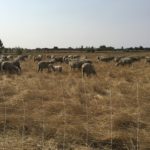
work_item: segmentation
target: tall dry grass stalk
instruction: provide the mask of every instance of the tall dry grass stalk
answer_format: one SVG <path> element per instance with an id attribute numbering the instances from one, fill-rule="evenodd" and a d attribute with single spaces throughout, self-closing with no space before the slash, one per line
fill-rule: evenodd
<path id="1" fill-rule="evenodd" d="M 21 75 L 0 75 L 0 83 L 1 87 L 0 94 L 0 147 L 7 149 L 65 149 L 63 150 L 72 149 L 80 150 L 89 149 L 97 150 L 101 149 L 130 150 L 138 149 L 142 150 L 150 148 L 149 140 L 150 142 L 150 121 L 149 117 L 150 113 L 149 109 L 150 105 L 149 101 L 150 99 L 150 67 L 142 62 L 135 63 L 133 67 L 117 67 L 112 63 L 97 63 L 95 60 L 97 54 L 87 54 L 90 59 L 94 60 L 94 65 L 97 71 L 98 77 L 82 78 L 80 71 L 70 72 L 68 66 L 63 64 L 64 69 L 64 73 L 48 73 L 45 71 L 42 73 L 37 73 L 37 67 L 33 60 L 29 60 L 21 64 L 23 69 Z M 138 104 L 137 101 L 137 81 L 138 83 Z M 138 120 L 137 118 L 137 109 L 140 112 Z M 138 134 L 138 141 L 137 138 L 137 132 Z"/>

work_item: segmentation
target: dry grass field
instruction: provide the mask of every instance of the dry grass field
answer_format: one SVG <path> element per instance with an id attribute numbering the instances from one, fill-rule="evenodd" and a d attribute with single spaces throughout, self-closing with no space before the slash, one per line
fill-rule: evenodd
<path id="1" fill-rule="evenodd" d="M 0 74 L 0 149 L 5 150 L 111 150 L 150 150 L 150 64 L 145 64 L 144 60 L 134 63 L 133 67 L 125 66 L 116 67 L 114 62 L 109 63 L 101 62 L 96 62 L 96 56 L 103 54 L 93 53 L 86 53 L 89 59 L 93 60 L 97 72 L 97 76 L 88 77 L 82 78 L 81 72 L 77 71 L 70 71 L 68 64 L 63 64 L 63 73 L 48 73 L 46 69 L 43 73 L 37 73 L 37 62 L 35 63 L 32 59 L 21 63 L 22 69 L 22 74 L 20 75 Z M 150 53 L 140 52 L 142 53 L 103 53 L 106 55 L 150 55 Z M 55 55 L 66 55 L 62 53 L 58 53 Z"/>

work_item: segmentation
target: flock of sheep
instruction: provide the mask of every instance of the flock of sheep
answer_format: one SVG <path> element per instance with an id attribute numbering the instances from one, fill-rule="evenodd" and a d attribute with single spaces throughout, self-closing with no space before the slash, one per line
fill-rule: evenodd
<path id="1" fill-rule="evenodd" d="M 96 71 L 92 61 L 85 56 L 73 55 L 60 56 L 48 55 L 45 56 L 41 55 L 34 56 L 30 55 L 20 55 L 14 58 L 12 55 L 1 55 L 0 58 L 0 71 L 4 73 L 15 73 L 19 74 L 21 71 L 21 67 L 20 62 L 29 59 L 33 59 L 34 62 L 37 62 L 38 72 L 42 72 L 43 70 L 47 69 L 48 72 L 62 72 L 63 70 L 62 63 L 68 64 L 70 68 L 70 70 L 78 70 L 82 72 L 82 76 L 84 76 L 86 74 L 88 76 L 92 75 L 96 75 Z M 120 56 L 115 57 L 109 56 L 98 56 L 97 58 L 97 62 L 109 62 L 114 61 L 116 64 L 116 66 L 132 65 L 134 62 L 139 61 L 144 58 L 146 63 L 150 63 L 150 57 L 140 56 L 133 56 L 129 57 L 125 56 L 126 57 Z"/>
<path id="2" fill-rule="evenodd" d="M 49 73 L 50 72 L 52 71 L 57 72 L 62 72 L 63 69 L 61 65 L 53 65 L 59 63 L 64 63 L 69 65 L 71 70 L 76 70 L 74 69 L 81 70 L 82 72 L 83 77 L 86 73 L 87 76 L 92 75 L 90 74 L 96 75 L 96 72 L 94 66 L 92 65 L 92 61 L 87 59 L 87 57 L 83 57 L 81 58 L 80 56 L 76 55 L 72 56 L 74 55 L 62 56 L 47 56 L 47 59 L 49 59 L 45 61 L 41 60 L 43 59 L 42 55 L 37 55 L 39 56 L 34 57 L 34 61 L 38 61 L 38 72 L 41 71 L 41 72 L 45 69 L 47 69 Z"/>
<path id="3" fill-rule="evenodd" d="M 116 66 L 122 65 L 122 66 L 126 65 L 130 65 L 129 66 L 133 64 L 135 62 L 139 61 L 143 59 L 145 59 L 146 64 L 147 63 L 150 63 L 150 57 L 146 56 L 147 57 L 143 56 L 129 56 L 131 57 L 127 56 L 129 57 L 125 56 L 111 57 L 98 56 L 97 58 L 99 62 L 100 61 L 109 62 L 113 60 L 115 63 L 116 61 Z"/>
<path id="4" fill-rule="evenodd" d="M 17 73 L 17 74 L 21 73 L 21 67 L 20 62 L 23 61 L 30 59 L 32 59 L 35 61 L 33 62 L 37 62 L 38 72 L 42 72 L 45 69 L 47 69 L 49 73 L 50 72 L 54 71 L 55 72 L 61 72 L 63 71 L 63 67 L 60 64 L 65 63 L 69 65 L 71 69 L 72 70 L 73 70 L 77 69 L 82 71 L 82 75 L 84 76 L 86 74 L 88 76 L 92 74 L 96 74 L 96 72 L 94 66 L 92 65 L 92 61 L 91 61 L 86 58 L 82 58 L 81 60 L 80 56 L 71 56 L 73 55 L 67 56 L 46 56 L 46 58 L 42 55 L 35 56 L 27 55 L 20 55 L 14 58 L 12 55 L 4 56 L 6 55 L 1 55 L 0 58 L 0 71 L 4 73 L 8 73 L 12 74 L 13 73 Z M 58 64 L 59 63 L 59 66 Z"/>

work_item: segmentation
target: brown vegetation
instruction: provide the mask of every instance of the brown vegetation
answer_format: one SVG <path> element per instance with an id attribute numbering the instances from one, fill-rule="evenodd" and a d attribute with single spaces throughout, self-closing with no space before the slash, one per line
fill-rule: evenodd
<path id="1" fill-rule="evenodd" d="M 82 78 L 81 72 L 77 71 L 70 71 L 69 66 L 63 63 L 63 73 L 48 73 L 46 69 L 43 73 L 37 73 L 37 63 L 33 62 L 33 60 L 27 60 L 26 62 L 22 62 L 22 75 L 0 75 L 0 148 L 4 149 L 36 149 L 53 150 L 57 149 L 74 150 L 82 150 L 87 149 L 91 150 L 102 149 L 106 150 L 110 149 L 121 150 L 135 150 L 138 148 L 141 150 L 145 150 L 150 148 L 150 125 L 150 102 L 150 65 L 143 62 L 145 61 L 137 62 L 131 67 L 116 67 L 114 63 L 96 62 L 96 54 L 88 54 L 88 57 L 92 59 L 97 72 L 97 76 Z M 122 56 L 126 54 L 118 54 Z M 138 54 L 141 55 L 148 55 L 146 54 Z"/>

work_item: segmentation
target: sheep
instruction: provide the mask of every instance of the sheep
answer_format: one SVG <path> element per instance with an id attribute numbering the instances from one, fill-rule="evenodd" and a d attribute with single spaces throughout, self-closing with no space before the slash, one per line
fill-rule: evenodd
<path id="1" fill-rule="evenodd" d="M 25 61 L 28 57 L 28 55 L 19 55 L 16 59 L 19 61 Z"/>
<path id="2" fill-rule="evenodd" d="M 148 57 L 145 57 L 145 61 L 146 63 L 150 63 L 150 57 L 146 56 Z"/>
<path id="3" fill-rule="evenodd" d="M 36 61 L 40 62 L 38 61 L 42 61 L 43 56 L 41 55 L 37 55 L 39 56 L 34 56 L 34 62 Z"/>
<path id="4" fill-rule="evenodd" d="M 19 66 L 17 66 L 11 62 L 9 61 L 5 61 L 1 63 L 1 70 L 5 72 L 6 74 L 6 72 L 11 73 L 15 73 L 19 74 L 20 70 L 18 67 Z"/>
<path id="5" fill-rule="evenodd" d="M 63 57 L 59 56 L 58 56 L 54 58 L 56 62 L 64 63 L 63 62 Z"/>
<path id="6" fill-rule="evenodd" d="M 73 70 L 77 69 L 80 70 L 82 66 L 82 64 L 87 63 L 92 63 L 92 61 L 85 59 L 86 60 L 82 60 L 78 61 L 79 60 L 74 61 L 70 61 L 69 64 L 71 68 L 71 71 L 73 68 Z"/>
<path id="7" fill-rule="evenodd" d="M 1 57 L 0 58 L 4 61 L 8 61 L 9 60 L 6 55 L 1 55 Z"/>
<path id="8" fill-rule="evenodd" d="M 84 63 L 82 66 L 82 76 L 83 78 L 85 73 L 87 76 L 87 77 L 92 74 L 95 75 L 96 75 L 96 72 L 94 66 L 90 63 Z"/>
<path id="9" fill-rule="evenodd" d="M 56 63 L 56 60 L 53 58 L 48 61 L 52 64 Z"/>
<path id="10" fill-rule="evenodd" d="M 67 64 L 69 63 L 69 59 L 67 55 L 65 56 L 63 56 L 63 62 Z"/>
<path id="11" fill-rule="evenodd" d="M 51 59 L 51 55 L 46 55 L 47 60 L 48 59 Z"/>
<path id="12" fill-rule="evenodd" d="M 74 55 L 73 58 L 76 59 L 80 59 L 80 56 L 78 55 Z"/>
<path id="13" fill-rule="evenodd" d="M 42 73 L 43 69 L 48 69 L 49 64 L 51 64 L 51 62 L 49 61 L 40 61 L 38 64 L 38 72 L 41 71 Z"/>
<path id="14" fill-rule="evenodd" d="M 132 59 L 134 62 L 139 61 L 143 58 L 140 56 L 133 56 L 129 58 L 133 58 Z"/>
<path id="15" fill-rule="evenodd" d="M 119 62 L 122 57 L 123 59 L 123 56 L 119 56 L 114 58 L 114 62 Z"/>
<path id="16" fill-rule="evenodd" d="M 49 64 L 48 67 L 49 72 L 51 72 L 52 69 L 54 72 L 62 72 L 62 66 L 54 66 L 51 64 Z"/>
<path id="17" fill-rule="evenodd" d="M 19 70 L 20 73 L 21 71 L 21 66 L 19 60 L 17 59 L 10 61 L 5 61 L 1 59 L 0 61 L 0 65 L 1 67 L 3 62 L 8 62 L 10 65 L 10 63 L 17 67 Z M 2 70 L 2 69 L 1 68 L 1 70 Z"/>
<path id="18" fill-rule="evenodd" d="M 75 58 L 80 58 L 80 56 L 78 55 L 68 55 L 68 58 L 74 59 Z"/>
<path id="19" fill-rule="evenodd" d="M 87 59 L 87 57 L 88 56 L 84 55 L 80 58 L 83 59 Z"/>
<path id="20" fill-rule="evenodd" d="M 8 60 L 12 60 L 13 59 L 13 55 L 8 55 L 7 58 Z"/>
<path id="21" fill-rule="evenodd" d="M 122 66 L 126 65 L 130 65 L 129 66 L 133 64 L 134 61 L 135 63 L 135 60 L 133 58 L 129 57 L 124 57 L 123 59 L 122 57 L 116 65 L 117 66 L 122 65 Z"/>
<path id="22" fill-rule="evenodd" d="M 78 61 L 69 61 L 69 65 L 72 71 L 73 68 L 73 70 L 77 69 L 80 70 L 82 65 L 82 63 Z"/>
<path id="23" fill-rule="evenodd" d="M 20 61 L 18 59 L 14 59 L 16 60 L 11 61 L 12 64 L 18 67 L 20 72 L 21 72 L 22 69 L 21 68 Z"/>
<path id="24" fill-rule="evenodd" d="M 98 61 L 109 62 L 113 60 L 114 58 L 115 57 L 111 57 L 107 56 L 109 57 L 105 56 L 99 56 L 97 57 Z"/>

